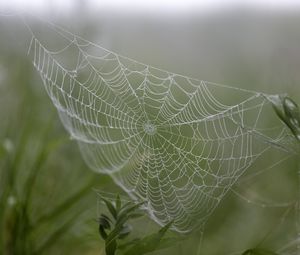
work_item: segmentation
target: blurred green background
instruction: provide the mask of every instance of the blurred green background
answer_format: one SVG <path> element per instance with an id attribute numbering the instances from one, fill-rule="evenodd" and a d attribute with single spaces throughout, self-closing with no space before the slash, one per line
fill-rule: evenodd
<path id="1" fill-rule="evenodd" d="M 123 193 L 108 176 L 92 173 L 82 160 L 76 142 L 70 139 L 63 127 L 36 71 L 26 54 L 29 44 L 30 34 L 18 16 L 0 16 L 0 136 L 1 140 L 0 161 L 0 223 L 1 231 L 0 254 L 104 254 L 102 242 L 98 234 L 97 216 L 105 207 L 98 203 L 97 190 Z M 124 13 L 120 11 L 98 12 L 86 9 L 81 5 L 66 13 L 53 12 L 43 15 L 73 32 L 116 52 L 153 66 L 200 79 L 273 94 L 287 93 L 300 103 L 300 11 L 279 12 L 237 9 L 212 13 L 184 15 L 174 14 L 143 14 L 136 12 Z M 284 254 L 297 254 L 297 216 L 296 203 L 288 207 L 276 207 L 275 205 L 298 200 L 297 157 L 291 157 L 280 162 L 287 154 L 274 151 L 256 162 L 233 188 L 242 198 L 234 192 L 229 192 L 211 217 L 205 229 L 201 246 L 201 254 L 240 254 L 248 248 L 258 246 Z M 197 232 L 182 237 L 182 242 L 167 250 L 154 254 L 197 254 L 201 233 Z M 145 217 L 133 223 L 136 235 L 142 235 L 159 227 Z M 32 24 L 39 30 L 39 20 Z M 41 30 L 39 34 L 50 40 L 45 33 Z M 247 178 L 257 172 L 256 177 Z M 14 248 L 16 253 L 8 252 Z"/>

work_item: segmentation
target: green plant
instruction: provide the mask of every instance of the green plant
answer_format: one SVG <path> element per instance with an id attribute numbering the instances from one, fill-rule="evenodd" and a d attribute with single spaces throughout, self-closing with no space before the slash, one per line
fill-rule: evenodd
<path id="1" fill-rule="evenodd" d="M 101 198 L 104 202 L 106 206 L 112 217 L 112 218 L 102 213 L 99 219 L 99 232 L 101 236 L 105 241 L 105 247 L 106 255 L 114 255 L 118 249 L 125 255 L 140 255 L 155 251 L 156 250 L 166 248 L 174 244 L 175 239 L 165 237 L 166 233 L 171 226 L 173 221 L 170 222 L 163 227 L 156 233 L 151 234 L 146 236 L 142 238 L 138 238 L 119 244 L 118 240 L 123 240 L 131 233 L 132 227 L 128 224 L 128 220 L 140 217 L 144 215 L 141 211 L 138 211 L 139 207 L 145 202 L 135 204 L 128 202 L 123 205 L 118 194 L 114 203 L 102 197 Z"/>

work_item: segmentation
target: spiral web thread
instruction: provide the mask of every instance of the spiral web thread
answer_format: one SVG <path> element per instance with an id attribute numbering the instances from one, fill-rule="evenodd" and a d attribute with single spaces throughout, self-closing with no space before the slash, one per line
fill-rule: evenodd
<path id="1" fill-rule="evenodd" d="M 71 33 L 59 27 L 50 27 L 60 41 L 51 51 L 33 33 L 29 49 L 29 53 L 51 99 L 58 111 L 63 124 L 73 138 L 78 141 L 83 156 L 89 166 L 97 172 L 107 174 L 134 199 L 147 201 L 146 208 L 152 219 L 161 224 L 174 220 L 174 229 L 179 232 L 188 232 L 194 229 L 203 227 L 209 217 L 226 193 L 244 172 L 257 158 L 270 149 L 287 150 L 286 141 L 289 141 L 289 133 L 272 112 L 270 100 L 271 96 L 265 94 L 194 79 L 159 69 L 119 55 Z M 278 125 L 267 126 L 275 121 Z"/>

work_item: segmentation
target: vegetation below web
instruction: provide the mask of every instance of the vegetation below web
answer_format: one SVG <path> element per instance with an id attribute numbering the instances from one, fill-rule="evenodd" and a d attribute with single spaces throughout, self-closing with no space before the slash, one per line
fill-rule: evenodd
<path id="1" fill-rule="evenodd" d="M 128 240 L 119 244 L 119 240 L 123 240 L 127 238 L 130 233 L 132 229 L 128 222 L 131 218 L 132 219 L 144 216 L 142 212 L 137 211 L 144 203 L 135 204 L 131 202 L 127 202 L 123 206 L 119 195 L 117 195 L 116 200 L 112 202 L 102 197 L 101 200 L 103 200 L 110 213 L 113 217 L 113 219 L 102 213 L 99 219 L 99 232 L 101 236 L 105 241 L 105 249 L 106 255 L 114 255 L 117 250 L 122 250 L 121 254 L 128 255 L 141 255 L 159 250 L 160 249 L 165 249 L 173 245 L 181 239 L 172 237 L 166 238 L 164 237 L 166 233 L 172 224 L 172 221 L 162 228 L 156 233 L 151 234 L 146 236 L 142 238 L 136 238 L 128 241 Z"/>

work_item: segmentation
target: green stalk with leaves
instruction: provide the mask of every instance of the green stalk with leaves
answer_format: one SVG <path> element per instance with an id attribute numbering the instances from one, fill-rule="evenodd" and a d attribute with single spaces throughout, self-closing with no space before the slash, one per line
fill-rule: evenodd
<path id="1" fill-rule="evenodd" d="M 176 239 L 164 237 L 166 233 L 171 226 L 173 221 L 170 222 L 163 227 L 156 233 L 151 234 L 144 237 L 122 242 L 130 233 L 132 229 L 128 222 L 129 220 L 140 217 L 144 215 L 139 208 L 145 203 L 143 202 L 135 204 L 127 201 L 123 206 L 119 195 L 118 194 L 114 202 L 112 202 L 105 198 L 101 197 L 112 217 L 102 214 L 99 219 L 99 232 L 102 238 L 105 242 L 105 249 L 106 255 L 115 255 L 118 250 L 122 252 L 121 254 L 128 255 L 141 255 L 161 249 L 166 248 L 174 244 Z"/>

